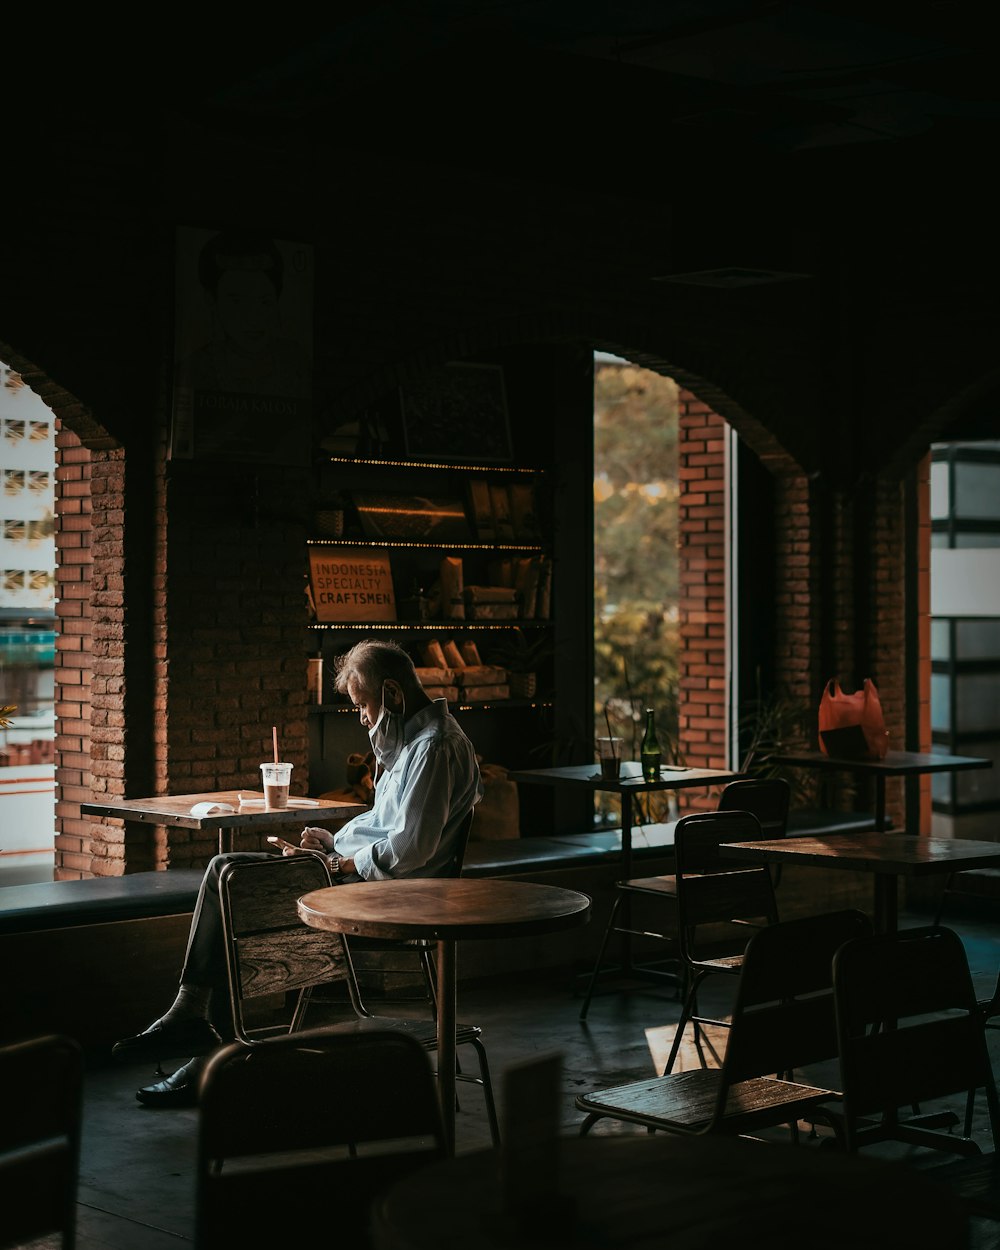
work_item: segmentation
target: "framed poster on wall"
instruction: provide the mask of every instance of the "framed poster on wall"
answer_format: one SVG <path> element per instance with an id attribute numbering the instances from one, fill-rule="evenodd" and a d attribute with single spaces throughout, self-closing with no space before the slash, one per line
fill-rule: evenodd
<path id="1" fill-rule="evenodd" d="M 512 452 L 503 368 L 499 365 L 464 362 L 449 362 L 404 384 L 400 389 L 406 453 L 410 459 L 429 458 L 436 460 L 472 463 L 510 463 Z"/>
<path id="2" fill-rule="evenodd" d="M 312 419 L 313 254 L 311 245 L 275 239 L 253 230 L 179 227 L 175 235 L 175 343 L 170 458 L 305 466 L 309 461 Z"/>

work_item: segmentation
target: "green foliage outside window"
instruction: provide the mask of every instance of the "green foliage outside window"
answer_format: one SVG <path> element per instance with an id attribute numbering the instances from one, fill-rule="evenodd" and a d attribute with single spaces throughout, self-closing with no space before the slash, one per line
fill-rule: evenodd
<path id="1" fill-rule="evenodd" d="M 623 737 L 625 758 L 637 759 L 647 706 L 655 709 L 657 728 L 666 761 L 679 762 L 677 751 L 678 706 L 677 687 L 680 644 L 678 611 L 678 387 L 673 380 L 630 364 L 595 361 L 594 401 L 595 686 L 594 737 L 606 734 L 608 720 L 614 733 Z M 648 795 L 636 820 L 644 823 L 668 819 L 669 795 Z M 597 795 L 596 806 L 598 823 L 617 823 L 619 804 L 611 795 Z"/>

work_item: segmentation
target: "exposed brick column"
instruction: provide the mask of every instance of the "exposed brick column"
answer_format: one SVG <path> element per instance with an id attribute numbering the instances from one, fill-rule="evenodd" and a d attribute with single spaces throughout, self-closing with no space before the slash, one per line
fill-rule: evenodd
<path id="1" fill-rule="evenodd" d="M 55 709 L 57 729 L 55 744 L 56 778 L 55 835 L 55 879 L 71 879 L 90 875 L 91 821 L 79 814 L 79 803 L 90 798 L 92 788 L 90 771 L 92 614 L 91 609 L 91 453 L 82 446 L 78 437 L 57 421 L 55 506 L 56 584 L 56 612 Z"/>
<path id="2" fill-rule="evenodd" d="M 280 466 L 187 464 L 171 465 L 167 480 L 169 513 L 165 648 L 161 664 L 170 704 L 165 727 L 165 793 L 179 794 L 229 788 L 260 790 L 259 762 L 271 756 L 271 725 L 278 726 L 282 758 L 293 763 L 292 792 L 299 795 L 308 792 L 306 549 L 306 507 L 309 491 L 308 470 Z M 216 836 L 171 827 L 165 832 L 169 866 L 201 866 L 218 849 Z M 237 849 L 261 849 L 267 845 L 258 837 L 239 839 Z"/>
<path id="3" fill-rule="evenodd" d="M 123 451 L 94 452 L 92 470 L 93 543 L 92 602 L 93 606 L 92 733 L 91 746 L 92 796 L 123 797 L 126 791 L 125 764 L 125 631 L 124 572 L 125 460 Z M 117 876 L 125 874 L 125 829 L 119 822 L 92 825 L 91 872 L 98 876 Z"/>
<path id="4" fill-rule="evenodd" d="M 774 625 L 774 666 L 776 686 L 789 698 L 807 705 L 818 701 L 818 688 L 823 679 L 817 680 L 814 612 L 816 607 L 816 561 L 818 546 L 809 483 L 803 474 L 783 473 L 775 478 Z"/>
<path id="5" fill-rule="evenodd" d="M 679 601 L 682 642 L 679 679 L 679 739 L 687 764 L 697 767 L 726 767 L 726 618 L 725 447 L 726 423 L 706 404 L 684 389 L 679 392 L 678 464 L 679 480 Z M 678 795 L 681 812 L 715 807 L 716 795 L 682 790 Z"/>

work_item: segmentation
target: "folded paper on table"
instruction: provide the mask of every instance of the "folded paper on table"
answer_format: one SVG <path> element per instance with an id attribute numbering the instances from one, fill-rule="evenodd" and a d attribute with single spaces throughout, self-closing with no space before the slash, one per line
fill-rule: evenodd
<path id="1" fill-rule="evenodd" d="M 190 810 L 190 814 L 199 817 L 218 814 L 235 814 L 236 810 L 233 806 L 227 803 L 220 803 L 205 801 L 193 805 Z"/>

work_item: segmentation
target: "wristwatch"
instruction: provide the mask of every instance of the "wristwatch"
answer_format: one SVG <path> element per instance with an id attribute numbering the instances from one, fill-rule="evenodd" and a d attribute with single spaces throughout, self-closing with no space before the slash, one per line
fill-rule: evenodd
<path id="1" fill-rule="evenodd" d="M 345 874 L 342 869 L 343 857 L 336 853 L 331 853 L 327 858 L 327 862 L 334 882 L 339 884 L 343 882 Z"/>

